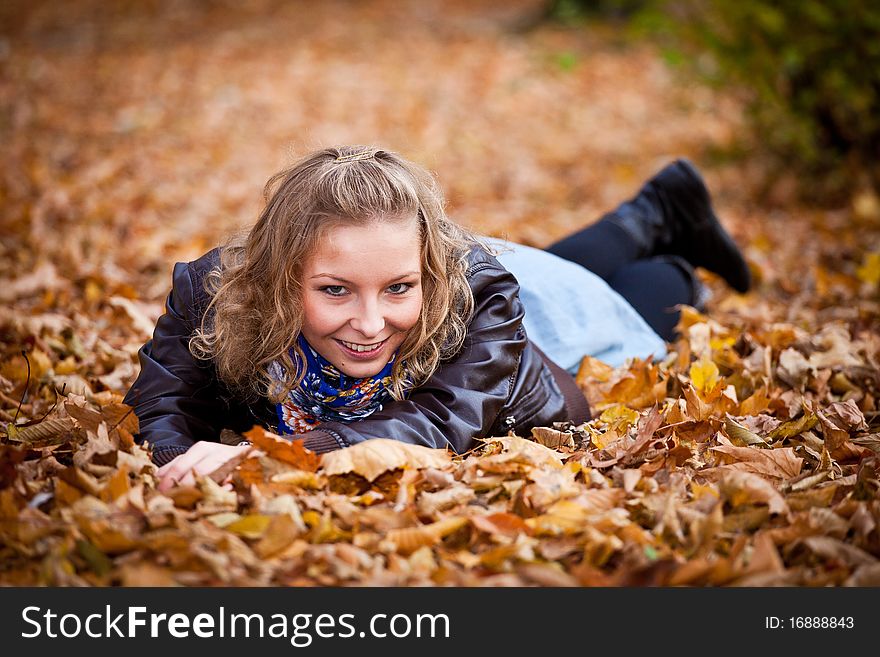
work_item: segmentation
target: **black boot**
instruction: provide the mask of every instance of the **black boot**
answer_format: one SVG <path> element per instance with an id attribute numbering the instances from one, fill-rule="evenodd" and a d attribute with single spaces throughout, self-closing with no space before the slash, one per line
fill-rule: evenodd
<path id="1" fill-rule="evenodd" d="M 640 247 L 640 257 L 668 254 L 681 256 L 692 265 L 702 267 L 721 276 L 738 292 L 744 293 L 750 288 L 751 278 L 749 269 L 738 247 L 722 226 L 713 211 L 708 191 L 697 169 L 687 159 L 678 159 L 664 168 L 647 182 L 635 197 L 603 217 L 626 231 Z"/>

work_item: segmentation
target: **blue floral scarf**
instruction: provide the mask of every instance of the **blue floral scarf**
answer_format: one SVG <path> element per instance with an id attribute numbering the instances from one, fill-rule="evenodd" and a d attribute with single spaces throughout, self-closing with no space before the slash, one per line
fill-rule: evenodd
<path id="1" fill-rule="evenodd" d="M 298 343 L 306 358 L 306 374 L 298 386 L 289 392 L 287 398 L 276 406 L 279 423 L 279 434 L 298 434 L 310 431 L 323 421 L 349 422 L 363 419 L 382 409 L 384 403 L 392 399 L 389 389 L 392 381 L 391 374 L 397 351 L 378 375 L 358 379 L 345 375 L 312 348 L 300 333 Z M 281 365 L 277 362 L 270 365 L 269 372 L 280 379 Z M 291 348 L 290 356 L 296 362 L 295 352 Z"/>

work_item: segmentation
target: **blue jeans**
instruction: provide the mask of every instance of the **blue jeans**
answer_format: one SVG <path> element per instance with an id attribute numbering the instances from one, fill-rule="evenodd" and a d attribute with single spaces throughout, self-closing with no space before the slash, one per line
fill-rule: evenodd
<path id="1" fill-rule="evenodd" d="M 584 267 L 606 281 L 608 285 L 626 299 L 656 333 L 668 342 L 676 338 L 675 328 L 681 313 L 673 308 L 680 303 L 699 307 L 701 284 L 690 264 L 682 258 L 674 255 L 662 255 L 646 258 L 639 258 L 639 247 L 625 231 L 614 223 L 601 220 L 549 246 L 546 251 Z"/>

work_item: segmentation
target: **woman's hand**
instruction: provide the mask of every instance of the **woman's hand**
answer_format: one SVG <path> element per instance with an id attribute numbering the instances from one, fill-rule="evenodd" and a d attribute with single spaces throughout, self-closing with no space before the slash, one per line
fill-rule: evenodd
<path id="1" fill-rule="evenodd" d="M 253 449 L 250 445 L 235 446 L 207 441 L 198 441 L 188 451 L 162 466 L 157 471 L 160 478 L 158 489 L 163 492 L 177 485 L 195 485 L 194 475 L 205 476 L 216 470 L 231 459 L 237 457 L 245 451 Z"/>

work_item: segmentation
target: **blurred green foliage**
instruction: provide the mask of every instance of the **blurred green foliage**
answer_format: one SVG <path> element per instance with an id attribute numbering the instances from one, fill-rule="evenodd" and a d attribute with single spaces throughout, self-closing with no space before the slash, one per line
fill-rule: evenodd
<path id="1" fill-rule="evenodd" d="M 570 13 L 580 6 L 584 16 L 629 17 L 643 35 L 646 30 L 662 41 L 668 63 L 696 72 L 704 81 L 745 93 L 755 139 L 789 172 L 798 176 L 806 196 L 832 201 L 868 184 L 880 190 L 880 2 L 872 0 L 565 0 L 556 3 Z"/>
<path id="2" fill-rule="evenodd" d="M 551 0 L 546 12 L 549 17 L 570 24 L 580 23 L 592 17 L 604 19 L 623 19 L 628 18 L 645 8 L 648 4 L 647 0 Z"/>

